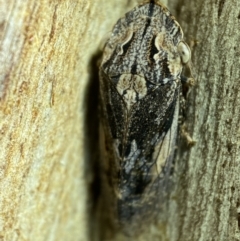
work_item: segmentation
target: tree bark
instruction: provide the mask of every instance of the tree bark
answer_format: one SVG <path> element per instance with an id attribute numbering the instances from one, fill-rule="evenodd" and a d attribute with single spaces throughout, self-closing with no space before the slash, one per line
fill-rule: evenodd
<path id="1" fill-rule="evenodd" d="M 186 34 L 187 40 L 194 40 L 196 44 L 192 49 L 193 72 L 196 80 L 196 85 L 193 89 L 188 99 L 188 108 L 187 121 L 190 133 L 197 142 L 195 146 L 189 150 L 180 149 L 177 161 L 178 183 L 174 197 L 174 201 L 171 205 L 169 217 L 169 240 L 188 241 L 192 240 L 205 241 L 216 240 L 221 241 L 240 240 L 240 181 L 239 177 L 240 169 L 240 130 L 239 126 L 240 120 L 240 53 L 239 49 L 240 33 L 239 29 L 240 23 L 240 1 L 229 1 L 219 0 L 217 1 L 175 1 L 173 6 L 177 11 L 177 16 Z"/>
<path id="2" fill-rule="evenodd" d="M 0 130 L 0 193 L 0 239 L 8 241 L 21 240 L 85 240 L 90 240 L 95 231 L 90 224 L 88 200 L 89 184 L 92 179 L 92 168 L 96 143 L 97 119 L 97 82 L 96 55 L 103 40 L 110 32 L 113 24 L 139 1 L 89 1 L 85 0 L 73 1 L 35 1 L 2 1 L 0 3 L 0 37 L 1 41 L 0 56 Z M 240 240 L 240 182 L 239 178 L 240 168 L 240 95 L 240 52 L 239 48 L 240 36 L 240 4 L 238 0 L 226 1 L 222 0 L 208 1 L 168 0 L 168 7 L 182 26 L 187 42 L 195 42 L 192 50 L 193 72 L 196 82 L 187 100 L 188 105 L 186 121 L 190 135 L 197 141 L 194 147 L 188 148 L 183 138 L 179 147 L 174 176 L 176 185 L 168 206 L 166 219 L 137 240 L 190 241 L 229 241 Z M 127 240 L 120 237 L 116 240 Z"/>
<path id="3" fill-rule="evenodd" d="M 83 108 L 83 92 L 87 77 L 86 65 L 88 60 L 84 58 L 84 48 L 87 44 L 86 35 L 90 5 L 88 1 L 29 1 L 3 1 L 0 3 L 1 9 L 1 56 L 0 60 L 1 92 L 1 124 L 0 150 L 1 176 L 0 189 L 1 194 L 0 203 L 0 239 L 9 241 L 18 240 L 87 240 L 86 205 L 86 188 L 84 176 L 84 158 L 83 154 L 84 130 L 82 119 L 84 115 Z M 85 41 L 81 41 L 82 36 L 86 37 Z"/>

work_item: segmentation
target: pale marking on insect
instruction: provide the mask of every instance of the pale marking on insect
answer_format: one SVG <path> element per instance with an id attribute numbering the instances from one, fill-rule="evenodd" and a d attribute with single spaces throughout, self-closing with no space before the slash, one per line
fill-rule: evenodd
<path id="1" fill-rule="evenodd" d="M 145 79 L 139 75 L 126 74 L 122 74 L 118 82 L 117 87 L 116 87 L 120 95 L 123 96 L 125 102 L 127 106 L 127 109 L 130 110 L 131 106 L 137 102 L 137 100 L 139 100 L 143 98 L 147 94 L 147 90 L 146 83 Z"/>
<path id="2" fill-rule="evenodd" d="M 179 102 L 177 102 L 174 114 L 174 119 L 173 117 L 174 123 L 172 123 L 170 130 L 166 133 L 162 133 L 162 135 L 159 142 L 156 146 L 154 150 L 153 157 L 153 159 L 156 159 L 157 166 L 156 167 L 156 174 L 157 174 L 161 173 L 166 160 L 167 160 L 168 157 L 174 153 L 169 153 L 169 150 L 171 150 L 171 148 L 175 148 L 175 146 L 171 146 L 171 145 L 175 145 L 175 143 L 173 140 L 177 138 L 173 136 L 175 132 L 176 134 L 178 123 Z M 166 148 L 161 149 L 161 146 L 165 146 L 163 145 L 168 146 L 170 147 L 168 149 Z M 161 155 L 159 155 L 159 150 L 161 150 Z"/>
<path id="3" fill-rule="evenodd" d="M 120 50 L 118 54 L 118 55 L 122 55 L 124 53 L 123 48 L 124 45 L 130 41 L 133 35 L 133 31 L 131 30 L 129 30 L 126 35 L 124 41 L 123 39 L 123 43 L 121 45 Z"/>

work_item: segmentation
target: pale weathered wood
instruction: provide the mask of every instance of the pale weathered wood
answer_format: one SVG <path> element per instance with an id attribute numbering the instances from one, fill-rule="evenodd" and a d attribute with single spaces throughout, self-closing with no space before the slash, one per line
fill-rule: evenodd
<path id="1" fill-rule="evenodd" d="M 86 33 L 87 16 L 90 6 L 87 0 L 74 3 L 70 1 L 3 1 L 0 3 L 1 9 L 1 56 L 0 60 L 1 92 L 0 126 L 1 124 L 0 151 L 1 180 L 0 185 L 0 232 L 1 240 L 11 241 L 18 240 L 86 240 L 86 194 L 83 176 L 83 138 L 81 134 L 83 130 L 83 125 L 80 120 L 83 116 L 81 88 L 86 84 L 86 77 L 81 81 L 80 77 L 83 72 L 84 68 L 80 59 L 84 49 L 79 47 L 81 36 Z"/>
<path id="2" fill-rule="evenodd" d="M 227 1 L 173 1 L 172 6 L 177 12 L 178 18 L 185 31 L 187 40 L 194 40 L 198 42 L 193 48 L 193 69 L 197 82 L 189 97 L 189 106 L 187 118 L 189 129 L 197 143 L 190 151 L 181 152 L 178 159 L 178 183 L 169 214 L 169 240 L 188 241 L 206 241 L 210 240 L 227 241 L 235 241 L 240 240 L 240 222 L 239 215 L 240 181 L 239 177 L 240 169 L 240 130 L 239 126 L 240 120 L 240 51 L 239 47 L 240 37 L 240 4 L 239 0 Z"/>

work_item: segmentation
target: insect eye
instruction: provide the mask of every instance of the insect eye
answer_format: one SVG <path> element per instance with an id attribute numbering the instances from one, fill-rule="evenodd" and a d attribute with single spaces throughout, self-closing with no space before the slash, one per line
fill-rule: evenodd
<path id="1" fill-rule="evenodd" d="M 178 44 L 177 49 L 179 54 L 181 58 L 182 63 L 184 64 L 188 63 L 189 59 L 190 61 L 191 56 L 191 52 L 189 46 L 184 42 L 182 41 Z"/>

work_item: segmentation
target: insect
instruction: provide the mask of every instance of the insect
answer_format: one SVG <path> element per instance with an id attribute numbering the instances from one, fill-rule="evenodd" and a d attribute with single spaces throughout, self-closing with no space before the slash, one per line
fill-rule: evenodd
<path id="1" fill-rule="evenodd" d="M 107 200 L 111 196 L 109 203 L 113 221 L 124 230 L 129 230 L 140 227 L 142 222 L 146 223 L 150 222 L 156 218 L 158 208 L 167 189 L 176 146 L 176 141 L 178 130 L 178 122 L 181 100 L 182 83 L 188 79 L 182 76 L 182 68 L 191 60 L 191 51 L 183 39 L 183 32 L 179 24 L 167 9 L 155 1 L 149 1 L 136 7 L 119 20 L 114 27 L 111 36 L 105 44 L 102 61 L 100 65 L 100 89 L 102 129 L 102 140 L 103 144 L 101 148 L 103 151 L 102 160 L 105 172 L 105 185 Z"/>

